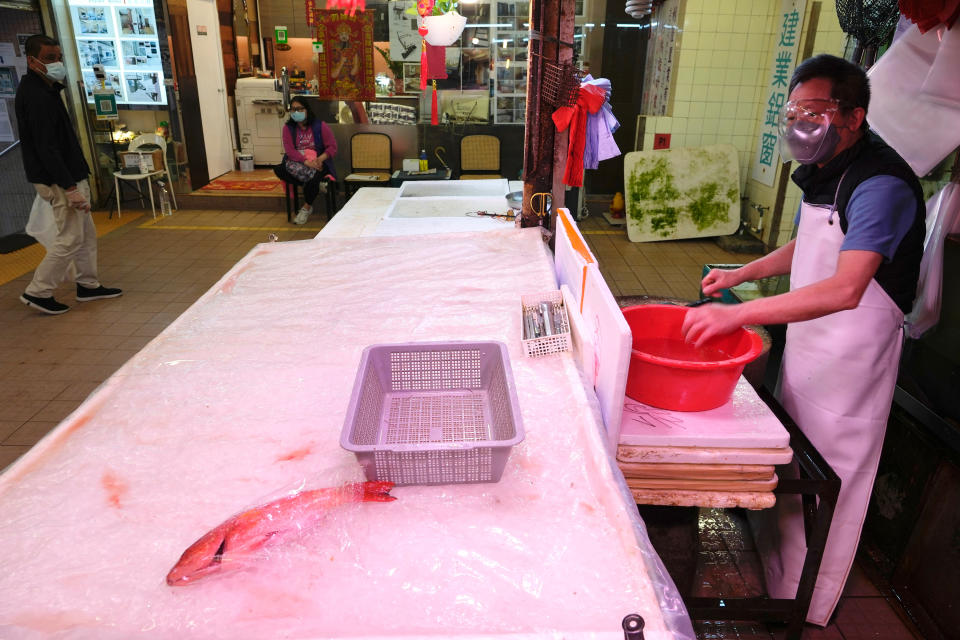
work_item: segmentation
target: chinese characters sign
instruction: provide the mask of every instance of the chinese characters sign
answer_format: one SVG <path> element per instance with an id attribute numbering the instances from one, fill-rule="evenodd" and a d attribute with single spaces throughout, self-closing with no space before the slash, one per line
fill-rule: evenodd
<path id="1" fill-rule="evenodd" d="M 796 65 L 806 0 L 781 0 L 781 9 L 776 25 L 773 58 L 761 112 L 761 127 L 757 150 L 751 178 L 768 186 L 773 186 L 780 160 L 777 144 L 778 138 L 778 120 L 780 111 L 788 98 L 790 78 Z"/>

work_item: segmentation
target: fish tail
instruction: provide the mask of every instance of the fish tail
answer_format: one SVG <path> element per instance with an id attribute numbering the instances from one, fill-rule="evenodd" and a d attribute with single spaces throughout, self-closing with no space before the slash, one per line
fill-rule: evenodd
<path id="1" fill-rule="evenodd" d="M 380 481 L 376 482 L 365 482 L 360 485 L 363 491 L 361 501 L 367 501 L 386 502 L 396 500 L 394 496 L 389 495 L 390 490 L 394 487 L 394 483 L 387 481 Z"/>

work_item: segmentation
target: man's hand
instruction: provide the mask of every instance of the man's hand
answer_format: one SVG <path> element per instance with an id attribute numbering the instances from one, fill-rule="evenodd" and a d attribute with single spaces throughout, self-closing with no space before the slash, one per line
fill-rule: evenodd
<path id="1" fill-rule="evenodd" d="M 711 296 L 716 292 L 722 289 L 726 289 L 740 284 L 745 281 L 739 274 L 739 269 L 728 270 L 722 269 L 711 269 L 701 282 L 701 288 L 705 296 Z"/>
<path id="2" fill-rule="evenodd" d="M 91 208 L 90 203 L 84 195 L 78 188 L 75 187 L 70 190 L 66 190 L 66 194 L 68 201 L 73 208 L 85 212 L 89 212 Z"/>
<path id="3" fill-rule="evenodd" d="M 738 312 L 741 305 L 713 304 L 708 304 L 700 307 L 689 309 L 685 316 L 681 331 L 685 341 L 699 347 L 711 338 L 733 332 L 743 325 Z"/>

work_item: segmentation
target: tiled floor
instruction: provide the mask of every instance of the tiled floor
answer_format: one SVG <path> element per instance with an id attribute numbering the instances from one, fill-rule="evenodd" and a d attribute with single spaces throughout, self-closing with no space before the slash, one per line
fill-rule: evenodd
<path id="1" fill-rule="evenodd" d="M 293 227 L 282 213 L 180 210 L 172 217 L 154 221 L 147 214 L 100 237 L 99 258 L 101 276 L 105 285 L 123 287 L 125 294 L 122 298 L 75 304 L 71 286 L 64 284 L 55 296 L 73 307 L 66 315 L 50 317 L 28 309 L 18 300 L 33 272 L 0 278 L 0 470 L 20 456 L 70 413 L 102 382 L 189 306 L 251 248 L 274 234 L 282 241 L 312 238 L 326 219 L 319 213 L 305 227 Z M 745 262 L 754 256 L 728 253 L 709 240 L 630 244 L 623 230 L 614 229 L 597 215 L 582 222 L 584 233 L 615 295 L 640 295 L 696 299 L 703 264 Z M 694 586 L 700 595 L 748 595 L 761 584 L 749 531 L 736 511 L 702 510 L 698 515 Z M 834 623 L 824 630 L 807 628 L 803 638 L 833 640 L 901 640 L 921 637 L 911 632 L 881 592 L 857 571 L 850 581 Z M 784 631 L 754 623 L 698 623 L 698 637 L 780 640 Z M 23 256 L 0 255 L 0 277 L 12 263 Z"/>

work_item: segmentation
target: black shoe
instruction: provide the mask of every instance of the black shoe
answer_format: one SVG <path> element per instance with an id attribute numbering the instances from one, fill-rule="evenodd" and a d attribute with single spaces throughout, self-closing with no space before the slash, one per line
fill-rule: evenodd
<path id="1" fill-rule="evenodd" d="M 54 315 L 58 315 L 67 312 L 70 307 L 57 301 L 52 297 L 38 297 L 29 295 L 25 293 L 21 295 L 20 300 L 29 307 L 34 308 L 47 314 Z"/>
<path id="2" fill-rule="evenodd" d="M 81 302 L 118 297 L 122 295 L 122 290 L 117 288 L 110 288 L 99 286 L 96 288 L 87 288 L 77 283 L 77 292 L 76 297 L 79 302 Z"/>

